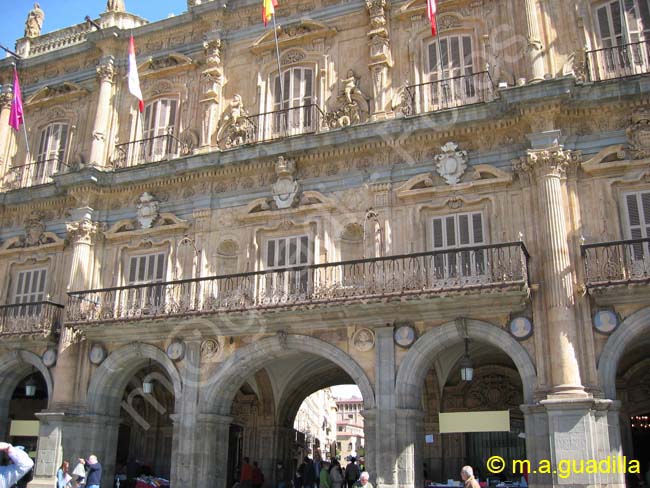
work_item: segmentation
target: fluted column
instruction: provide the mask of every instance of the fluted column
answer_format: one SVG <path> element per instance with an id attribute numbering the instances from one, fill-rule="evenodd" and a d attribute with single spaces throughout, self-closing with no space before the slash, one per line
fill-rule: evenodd
<path id="1" fill-rule="evenodd" d="M 97 68 L 97 72 L 100 84 L 98 99 L 93 127 L 91 150 L 89 162 L 102 167 L 106 165 L 106 141 L 109 129 L 108 124 L 111 105 L 111 101 L 112 87 L 115 73 L 114 60 L 113 56 L 105 56 Z"/>
<path id="2" fill-rule="evenodd" d="M 542 81 L 545 75 L 544 56 L 544 48 L 541 35 L 540 26 L 540 18 L 537 11 L 537 0 L 525 0 L 525 7 L 526 23 L 527 33 L 526 31 L 527 40 L 526 53 L 529 66 L 529 72 L 533 76 L 528 82 L 535 82 Z"/>
<path id="3" fill-rule="evenodd" d="M 13 99 L 12 88 L 10 85 L 5 85 L 0 95 L 0 172 L 1 170 L 0 177 L 4 177 L 8 169 L 8 157 L 7 152 L 9 147 L 10 133 L 9 119 L 11 108 L 11 104 Z"/>
<path id="4" fill-rule="evenodd" d="M 568 169 L 579 164 L 581 153 L 566 150 L 556 142 L 560 131 L 550 131 L 547 136 L 556 140 L 551 147 L 530 150 L 526 156 L 515 164 L 521 179 L 536 188 L 538 207 L 538 223 L 540 240 L 539 251 L 543 280 L 541 289 L 546 313 L 544 323 L 548 330 L 549 349 L 554 355 L 550 364 L 553 394 L 585 396 L 581 380 L 577 350 L 578 344 L 572 266 L 569 255 L 568 238 L 564 207 L 566 188 L 566 173 Z M 538 139 L 534 135 L 531 140 Z"/>

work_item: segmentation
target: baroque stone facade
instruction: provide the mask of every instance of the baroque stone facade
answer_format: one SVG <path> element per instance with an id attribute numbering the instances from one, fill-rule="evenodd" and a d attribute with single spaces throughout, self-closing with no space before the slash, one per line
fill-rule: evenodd
<path id="1" fill-rule="evenodd" d="M 623 19 L 611 10 L 621 2 L 530 0 L 439 0 L 438 37 L 432 38 L 424 0 L 282 0 L 277 10 L 277 60 L 274 31 L 262 28 L 257 2 L 188 0 L 187 12 L 152 24 L 130 13 L 123 1 L 109 1 L 96 21 L 101 31 L 85 23 L 47 34 L 35 28 L 17 41 L 29 143 L 8 127 L 13 71 L 10 60 L 0 60 L 0 310 L 0 440 L 9 437 L 12 419 L 37 421 L 35 486 L 51 486 L 59 464 L 95 452 L 104 466 L 107 487 L 119 466 L 136 457 L 177 486 L 229 488 L 236 481 L 243 456 L 259 461 L 269 485 L 294 472 L 303 442 L 292 428 L 302 401 L 312 393 L 334 385 L 355 383 L 362 393 L 365 465 L 378 488 L 422 488 L 424 470 L 434 482 L 458 477 L 459 466 L 470 463 L 482 470 L 489 453 L 479 446 L 503 444 L 529 460 L 600 459 L 619 454 L 643 458 L 634 418 L 650 413 L 647 370 L 650 329 L 650 89 L 646 45 L 629 33 L 648 31 L 639 0 Z M 442 433 L 438 413 L 476 414 L 490 410 L 509 411 L 510 433 Z M 530 486 L 625 486 L 622 473 L 576 473 L 572 478 L 531 473 Z M 133 32 L 145 109 L 142 114 L 126 83 L 128 40 Z M 604 20 L 626 23 L 624 40 L 602 37 Z M 38 408 L 25 409 L 24 387 L 30 378 L 37 382 Z M 473 380 L 461 381 L 461 367 L 471 360 Z"/>

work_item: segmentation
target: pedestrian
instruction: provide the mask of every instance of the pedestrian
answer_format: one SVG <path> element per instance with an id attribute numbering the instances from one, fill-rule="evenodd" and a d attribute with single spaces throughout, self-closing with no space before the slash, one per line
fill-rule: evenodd
<path id="1" fill-rule="evenodd" d="M 23 451 L 5 442 L 0 442 L 0 452 L 5 452 L 12 462 L 14 464 L 0 467 L 0 488 L 8 488 L 14 485 L 20 480 L 33 468 L 34 464 L 33 460 Z"/>
<path id="2" fill-rule="evenodd" d="M 353 488 L 360 476 L 360 471 L 358 466 L 356 463 L 356 457 L 351 457 L 349 462 L 346 467 L 345 472 L 345 479 L 348 488 Z"/>
<path id="3" fill-rule="evenodd" d="M 331 484 L 331 488 L 342 488 L 345 480 L 344 474 L 342 470 L 339 461 L 333 457 L 329 471 L 330 482 Z"/>
<path id="4" fill-rule="evenodd" d="M 373 488 L 373 486 L 369 481 L 369 473 L 365 471 L 363 471 L 360 475 L 359 480 L 355 485 L 355 487 L 360 488 Z"/>
<path id="5" fill-rule="evenodd" d="M 304 456 L 304 467 L 302 475 L 303 488 L 314 488 L 316 476 L 315 472 L 315 468 L 312 460 L 308 456 Z"/>
<path id="6" fill-rule="evenodd" d="M 253 488 L 261 488 L 264 483 L 264 477 L 262 472 L 258 465 L 257 461 L 253 461 L 252 475 L 251 479 Z"/>
<path id="7" fill-rule="evenodd" d="M 286 470 L 284 466 L 283 462 L 278 462 L 276 468 L 276 474 L 277 488 L 285 488 L 286 486 Z"/>
<path id="8" fill-rule="evenodd" d="M 326 461 L 321 461 L 321 466 L 319 478 L 319 488 L 331 488 L 331 484 L 329 470 L 329 463 Z"/>
<path id="9" fill-rule="evenodd" d="M 252 473 L 253 469 L 250 464 L 250 460 L 247 456 L 243 458 L 243 463 L 241 468 L 240 481 L 242 488 L 252 488 Z"/>
<path id="10" fill-rule="evenodd" d="M 471 466 L 464 466 L 461 470 L 461 477 L 464 482 L 464 488 L 480 488 L 479 484 L 474 477 L 473 470 Z"/>
<path id="11" fill-rule="evenodd" d="M 69 462 L 65 460 L 57 471 L 56 475 L 57 481 L 57 488 L 64 488 L 68 487 L 72 478 L 69 472 Z"/>
<path id="12" fill-rule="evenodd" d="M 95 455 L 89 455 L 88 460 L 80 459 L 79 460 L 80 463 L 85 465 L 86 469 L 86 475 L 85 484 L 86 488 L 100 488 L 100 486 L 102 475 L 102 467 Z"/>

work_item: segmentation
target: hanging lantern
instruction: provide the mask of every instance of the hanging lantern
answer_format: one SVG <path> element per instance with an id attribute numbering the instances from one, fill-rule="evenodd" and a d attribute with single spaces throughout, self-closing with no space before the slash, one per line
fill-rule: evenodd
<path id="1" fill-rule="evenodd" d="M 28 397 L 34 397 L 36 393 L 37 385 L 37 384 L 33 376 L 30 376 L 28 380 L 26 381 L 25 386 L 25 395 Z"/>
<path id="2" fill-rule="evenodd" d="M 460 362 L 460 366 L 461 376 L 462 381 L 470 382 L 473 378 L 473 364 L 469 356 L 468 348 L 469 344 L 469 340 L 465 338 L 465 354 Z"/>

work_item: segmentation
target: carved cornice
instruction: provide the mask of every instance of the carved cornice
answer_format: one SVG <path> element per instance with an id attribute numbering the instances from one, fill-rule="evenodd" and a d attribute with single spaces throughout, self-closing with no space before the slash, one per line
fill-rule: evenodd
<path id="1" fill-rule="evenodd" d="M 295 46 L 309 46 L 312 41 L 329 38 L 335 36 L 337 31 L 322 23 L 311 20 L 301 20 L 300 22 L 284 26 L 277 26 L 278 44 L 281 50 Z M 273 29 L 270 29 L 252 45 L 250 49 L 252 53 L 258 55 L 268 51 L 275 51 L 275 41 Z"/>
<path id="2" fill-rule="evenodd" d="M 529 150 L 526 156 L 522 157 L 514 162 L 513 167 L 520 177 L 537 179 L 550 176 L 553 177 L 565 178 L 568 172 L 575 171 L 581 162 L 582 158 L 582 151 L 565 150 L 562 146 L 558 145 L 550 148 L 538 150 Z"/>

